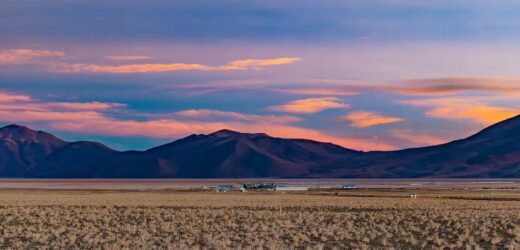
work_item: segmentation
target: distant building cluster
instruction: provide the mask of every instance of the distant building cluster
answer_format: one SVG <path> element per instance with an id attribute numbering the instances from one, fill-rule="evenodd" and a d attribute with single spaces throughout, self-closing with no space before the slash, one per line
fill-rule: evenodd
<path id="1" fill-rule="evenodd" d="M 260 182 L 256 183 L 247 183 L 238 185 L 232 184 L 219 184 L 213 189 L 217 192 L 238 191 L 242 192 L 253 191 L 277 191 L 281 192 L 290 191 L 308 191 L 312 189 L 321 189 L 319 186 L 314 188 L 307 186 L 303 186 L 287 185 L 277 184 L 273 182 L 267 183 Z M 339 187 L 336 187 L 336 189 L 355 189 L 358 187 L 354 184 L 344 184 Z M 327 189 L 333 188 L 335 187 L 327 187 Z"/>

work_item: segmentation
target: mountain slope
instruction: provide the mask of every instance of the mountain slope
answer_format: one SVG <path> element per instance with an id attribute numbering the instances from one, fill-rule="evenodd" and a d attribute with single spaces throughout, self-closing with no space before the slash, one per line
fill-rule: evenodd
<path id="1" fill-rule="evenodd" d="M 73 177 L 75 170 L 83 168 L 88 168 L 102 156 L 107 156 L 116 152 L 101 144 L 93 142 L 66 142 L 46 132 L 32 130 L 26 127 L 17 125 L 10 125 L 0 128 L 0 177 Z"/>
<path id="2" fill-rule="evenodd" d="M 31 171 L 31 176 L 37 177 L 60 178 L 80 178 L 91 177 L 96 165 L 102 160 L 119 152 L 114 150 L 102 144 L 96 142 L 80 141 L 78 142 L 72 142 L 67 144 L 46 157 L 45 161 Z"/>
<path id="3" fill-rule="evenodd" d="M 320 172 L 320 176 L 349 177 L 376 177 L 391 178 L 424 177 L 491 177 L 495 178 L 508 177 L 520 177 L 520 115 L 491 126 L 468 138 L 436 146 L 403 150 L 390 152 L 374 152 L 368 153 L 361 158 L 348 162 L 349 168 L 343 168 L 337 171 Z"/>
<path id="4" fill-rule="evenodd" d="M 22 126 L 14 125 L 11 125 L 0 128 L 0 173 L 4 176 L 17 176 L 22 175 L 30 169 L 42 163 L 48 155 L 67 144 L 66 142 L 57 138 L 50 134 L 40 131 L 35 131 Z"/>

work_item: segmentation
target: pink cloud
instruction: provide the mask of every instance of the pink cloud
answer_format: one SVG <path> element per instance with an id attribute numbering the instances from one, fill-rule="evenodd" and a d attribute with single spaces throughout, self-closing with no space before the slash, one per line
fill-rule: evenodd
<path id="1" fill-rule="evenodd" d="M 269 107 L 268 110 L 292 113 L 312 114 L 320 112 L 327 109 L 342 108 L 347 108 L 351 106 L 344 103 L 338 98 L 334 97 L 325 97 L 323 98 L 312 98 L 296 100 L 282 105 L 274 106 Z"/>
<path id="2" fill-rule="evenodd" d="M 159 64 L 136 64 L 114 65 L 84 64 L 64 64 L 57 68 L 58 71 L 66 73 L 115 73 L 119 74 L 132 73 L 166 72 L 181 71 L 223 71 L 261 69 L 270 66 L 294 63 L 303 60 L 295 57 L 281 57 L 283 58 L 263 59 L 245 59 L 232 61 L 225 65 L 217 66 L 212 66 L 200 64 L 177 63 Z"/>
<path id="3" fill-rule="evenodd" d="M 5 92 L 0 92 L 0 103 L 7 103 L 23 101 L 30 101 L 31 99 L 31 97 L 26 95 L 22 95 L 9 93 Z"/>
<path id="4" fill-rule="evenodd" d="M 103 115 L 99 113 L 90 111 L 52 111 L 46 110 L 42 111 L 22 110 L 0 110 L 0 117 L 2 122 L 45 122 L 66 121 L 83 122 L 87 122 L 102 119 Z"/>
<path id="5" fill-rule="evenodd" d="M 98 119 L 103 116 L 102 114 L 97 112 L 98 111 L 116 108 L 126 106 L 123 104 L 118 103 L 88 102 L 44 102 L 36 100 L 29 96 L 4 92 L 0 92 L 0 116 L 4 122 L 21 122 L 44 121 L 69 120 Z"/>
<path id="6" fill-rule="evenodd" d="M 50 103 L 39 104 L 40 106 L 50 108 L 60 108 L 70 110 L 104 110 L 116 108 L 121 107 L 125 107 L 126 105 L 119 103 L 108 103 L 93 101 L 95 102 L 48 102 Z"/>
<path id="7" fill-rule="evenodd" d="M 396 117 L 383 116 L 377 113 L 365 111 L 356 111 L 344 116 L 339 118 L 340 121 L 346 121 L 350 122 L 351 126 L 361 128 L 369 127 L 379 125 L 389 124 L 404 121 L 403 119 Z"/>
<path id="8" fill-rule="evenodd" d="M 64 57 L 65 53 L 61 51 L 40 50 L 24 49 L 12 49 L 8 50 L 0 50 L 0 64 L 17 64 L 28 63 L 38 58 L 53 57 Z"/>
<path id="9" fill-rule="evenodd" d="M 94 101 L 95 102 L 39 102 L 35 100 L 28 96 L 19 95 L 13 95 L 2 93 L 0 91 L 0 109 L 5 110 L 45 111 L 51 110 L 70 111 L 80 111 L 84 110 L 88 111 L 103 110 L 125 107 L 126 105 L 118 103 L 106 103 Z"/>

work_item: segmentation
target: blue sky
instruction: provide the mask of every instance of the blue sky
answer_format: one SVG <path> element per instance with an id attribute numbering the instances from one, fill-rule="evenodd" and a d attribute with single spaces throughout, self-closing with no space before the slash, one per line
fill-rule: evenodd
<path id="1" fill-rule="evenodd" d="M 518 114 L 520 109 L 519 43 L 520 33 L 520 3 L 509 1 L 281 1 L 1 1 L 0 6 L 0 120 L 2 124 L 17 123 L 52 132 L 69 140 L 99 140 L 117 149 L 142 149 L 196 133 L 206 133 L 225 128 L 248 132 L 265 132 L 274 136 L 329 141 L 347 147 L 364 150 L 386 150 L 435 144 L 467 136 L 491 124 Z"/>

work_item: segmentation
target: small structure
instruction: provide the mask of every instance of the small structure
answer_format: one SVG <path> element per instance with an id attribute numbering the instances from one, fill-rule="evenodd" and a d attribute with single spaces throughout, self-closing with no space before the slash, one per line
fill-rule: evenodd
<path id="1" fill-rule="evenodd" d="M 343 186 L 342 184 L 342 189 L 355 189 L 357 188 L 355 184 L 344 184 Z"/>
<path id="2" fill-rule="evenodd" d="M 220 184 L 222 185 L 218 185 L 215 189 L 216 192 L 226 192 L 230 190 L 234 189 L 234 186 L 230 184 Z"/>
<path id="3" fill-rule="evenodd" d="M 308 191 L 309 189 L 309 187 L 299 186 L 276 186 L 275 189 L 275 191 Z"/>
<path id="4" fill-rule="evenodd" d="M 245 189 L 258 190 L 274 190 L 276 186 L 276 184 L 272 183 L 249 183 L 247 184 L 243 184 L 243 186 Z"/>
<path id="5" fill-rule="evenodd" d="M 414 193 L 410 195 L 410 198 L 417 198 L 417 194 Z"/>

